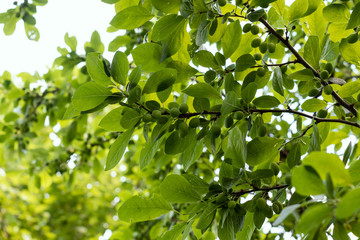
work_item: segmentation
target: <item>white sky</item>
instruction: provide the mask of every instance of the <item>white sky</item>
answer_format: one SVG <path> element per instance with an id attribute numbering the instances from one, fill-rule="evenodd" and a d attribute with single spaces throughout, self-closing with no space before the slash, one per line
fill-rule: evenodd
<path id="1" fill-rule="evenodd" d="M 115 14 L 114 5 L 109 5 L 104 3 L 99 0 L 50 0 L 47 5 L 37 7 L 37 12 L 35 15 L 37 22 L 36 26 L 40 32 L 40 38 L 38 42 L 28 40 L 25 34 L 23 22 L 22 20 L 18 22 L 14 34 L 6 37 L 3 32 L 3 24 L 0 24 L 0 75 L 6 70 L 15 75 L 21 72 L 28 72 L 32 74 L 36 71 L 42 74 L 47 72 L 47 67 L 51 66 L 54 59 L 60 55 L 57 51 L 57 46 L 65 47 L 64 36 L 67 31 L 70 36 L 76 36 L 78 41 L 77 53 L 84 54 L 83 44 L 90 39 L 92 33 L 95 29 L 100 33 L 101 39 L 105 46 L 105 58 L 109 54 L 107 50 L 109 43 L 119 34 L 115 33 L 107 33 L 106 30 L 112 18 Z M 13 0 L 0 0 L 0 12 L 4 12 L 14 7 Z"/>

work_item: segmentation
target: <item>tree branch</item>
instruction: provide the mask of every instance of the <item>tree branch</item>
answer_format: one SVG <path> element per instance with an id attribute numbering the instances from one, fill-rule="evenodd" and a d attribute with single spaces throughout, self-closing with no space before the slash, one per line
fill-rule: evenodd
<path id="1" fill-rule="evenodd" d="M 280 40 L 290 51 L 297 59 L 298 62 L 302 64 L 305 68 L 311 69 L 314 74 L 314 76 L 320 78 L 319 72 L 310 65 L 294 48 L 287 39 L 283 38 L 263 17 L 258 20 L 268 29 L 269 33 L 270 32 Z M 334 91 L 331 94 L 337 102 L 357 117 L 358 113 L 354 106 L 348 103 L 343 99 Z M 328 85 L 328 82 L 324 81 L 321 81 L 324 86 Z"/>
<path id="2" fill-rule="evenodd" d="M 266 188 L 260 188 L 245 190 L 242 189 L 239 191 L 232 193 L 234 195 L 238 198 L 239 197 L 246 194 L 255 192 L 259 191 L 263 191 L 268 192 L 272 190 L 280 189 L 289 187 L 291 185 L 277 185 L 272 187 Z"/>

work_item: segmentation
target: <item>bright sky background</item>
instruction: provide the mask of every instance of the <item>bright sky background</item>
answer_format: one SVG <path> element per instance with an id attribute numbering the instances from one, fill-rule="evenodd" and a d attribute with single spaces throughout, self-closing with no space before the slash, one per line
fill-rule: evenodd
<path id="1" fill-rule="evenodd" d="M 40 38 L 38 42 L 28 40 L 25 34 L 23 22 L 22 20 L 18 22 L 14 34 L 6 37 L 3 32 L 3 24 L 0 25 L 0 75 L 6 70 L 15 75 L 21 72 L 28 72 L 32 74 L 37 71 L 41 74 L 46 73 L 48 68 L 52 65 L 54 59 L 60 55 L 57 51 L 57 46 L 65 47 L 64 36 L 67 31 L 70 36 L 76 36 L 78 41 L 78 48 L 77 52 L 81 54 L 85 53 L 83 46 L 85 42 L 90 40 L 91 35 L 94 30 L 98 31 L 105 46 L 105 57 L 110 54 L 107 52 L 108 44 L 119 34 L 106 32 L 109 23 L 115 14 L 114 5 L 109 5 L 104 3 L 99 0 L 50 0 L 47 5 L 37 7 L 37 12 L 35 15 L 37 22 L 36 26 L 40 32 Z M 0 0 L 0 12 L 4 12 L 13 7 L 14 9 L 13 0 Z"/>

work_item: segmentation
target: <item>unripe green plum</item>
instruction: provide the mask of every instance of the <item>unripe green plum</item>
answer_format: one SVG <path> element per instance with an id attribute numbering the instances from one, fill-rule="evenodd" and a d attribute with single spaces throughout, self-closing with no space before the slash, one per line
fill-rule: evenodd
<path id="1" fill-rule="evenodd" d="M 287 69 L 287 65 L 282 65 L 280 68 L 282 73 L 286 73 Z"/>
<path id="2" fill-rule="evenodd" d="M 267 43 L 266 42 L 262 42 L 259 46 L 259 48 L 260 52 L 264 54 L 265 52 L 266 54 L 267 48 Z"/>
<path id="3" fill-rule="evenodd" d="M 184 103 L 182 103 L 179 107 L 179 111 L 184 114 L 188 112 L 188 105 Z"/>
<path id="4" fill-rule="evenodd" d="M 265 126 L 263 124 L 261 127 L 260 125 L 259 131 L 260 132 L 258 132 L 260 137 L 264 137 L 266 134 L 267 130 Z"/>
<path id="5" fill-rule="evenodd" d="M 261 210 L 263 210 L 267 208 L 266 200 L 263 198 L 258 198 L 256 201 L 256 206 Z"/>
<path id="6" fill-rule="evenodd" d="M 152 115 L 148 113 L 143 116 L 143 121 L 146 122 L 151 122 L 152 120 Z"/>
<path id="7" fill-rule="evenodd" d="M 330 95 L 333 91 L 333 89 L 331 85 L 326 85 L 324 88 L 324 92 L 326 95 Z"/>
<path id="8" fill-rule="evenodd" d="M 221 132 L 221 128 L 217 125 L 213 125 L 211 129 L 211 131 L 212 135 L 216 138 L 220 136 Z"/>
<path id="9" fill-rule="evenodd" d="M 308 96 L 313 97 L 315 97 L 317 94 L 318 96 L 319 90 L 315 88 L 313 89 L 312 89 L 308 92 Z"/>
<path id="10" fill-rule="evenodd" d="M 213 20 L 215 18 L 215 14 L 211 11 L 208 11 L 207 13 L 207 17 L 209 20 Z"/>
<path id="11" fill-rule="evenodd" d="M 236 111 L 234 114 L 234 118 L 237 120 L 241 120 L 244 116 L 244 115 L 242 111 Z"/>
<path id="12" fill-rule="evenodd" d="M 257 37 L 253 39 L 251 43 L 251 47 L 254 48 L 260 47 L 259 46 L 261 43 L 261 38 Z"/>
<path id="13" fill-rule="evenodd" d="M 226 0 L 218 0 L 219 7 L 220 5 L 221 7 L 226 5 Z"/>
<path id="14" fill-rule="evenodd" d="M 350 34 L 347 38 L 347 40 L 349 44 L 353 44 L 357 42 L 358 40 L 358 33 L 354 33 Z"/>
<path id="15" fill-rule="evenodd" d="M 276 45 L 273 43 L 268 43 L 268 49 L 269 53 L 274 53 L 276 50 Z"/>
<path id="16" fill-rule="evenodd" d="M 321 70 L 320 77 L 325 80 L 329 78 L 329 72 L 327 70 L 323 70 L 322 72 Z"/>
<path id="17" fill-rule="evenodd" d="M 180 114 L 180 112 L 178 108 L 172 108 L 170 111 L 170 116 L 175 118 L 179 116 Z"/>
<path id="18" fill-rule="evenodd" d="M 232 127 L 233 123 L 233 118 L 230 116 L 229 116 L 225 118 L 224 124 L 226 128 L 228 128 Z"/>
<path id="19" fill-rule="evenodd" d="M 324 109 L 322 109 L 318 111 L 317 116 L 320 118 L 326 118 L 327 114 L 328 114 L 326 110 Z"/>
<path id="20" fill-rule="evenodd" d="M 260 31 L 260 28 L 256 25 L 252 25 L 251 28 L 251 30 L 250 30 L 253 35 L 257 35 Z"/>
<path id="21" fill-rule="evenodd" d="M 166 123 L 169 119 L 169 116 L 167 115 L 162 115 L 161 117 L 157 119 L 157 123 L 161 125 Z"/>
<path id="22" fill-rule="evenodd" d="M 194 128 L 198 127 L 200 124 L 200 119 L 198 118 L 192 118 L 189 122 L 189 127 Z"/>
<path id="23" fill-rule="evenodd" d="M 262 59 L 262 55 L 259 53 L 255 53 L 253 56 L 256 61 L 258 61 Z"/>
<path id="24" fill-rule="evenodd" d="M 156 120 L 160 118 L 161 116 L 162 115 L 160 110 L 154 110 L 152 113 L 152 117 Z"/>
<path id="25" fill-rule="evenodd" d="M 235 208 L 236 204 L 236 202 L 234 201 L 229 201 L 228 204 L 228 208 L 233 209 L 231 208 Z"/>
<path id="26" fill-rule="evenodd" d="M 324 69 L 328 71 L 329 74 L 332 74 L 334 70 L 333 65 L 331 63 L 327 63 L 324 68 Z"/>
<path id="27" fill-rule="evenodd" d="M 266 71 L 265 68 L 261 67 L 257 69 L 257 72 L 256 72 L 259 77 L 264 77 L 266 75 Z"/>
<path id="28" fill-rule="evenodd" d="M 246 33 L 250 31 L 251 29 L 252 24 L 248 23 L 246 24 L 245 24 L 243 28 L 243 32 Z"/>

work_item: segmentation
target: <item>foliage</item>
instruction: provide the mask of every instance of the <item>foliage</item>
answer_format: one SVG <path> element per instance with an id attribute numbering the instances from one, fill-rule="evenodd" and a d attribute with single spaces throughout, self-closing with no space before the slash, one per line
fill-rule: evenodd
<path id="1" fill-rule="evenodd" d="M 360 156 L 358 110 L 360 106 L 360 44 L 358 31 L 360 27 L 360 0 L 346 1 L 295 0 L 290 5 L 281 0 L 224 1 L 218 0 L 102 0 L 109 4 L 114 4 L 116 12 L 107 31 L 119 31 L 119 35 L 108 45 L 108 51 L 115 52 L 112 60 L 102 57 L 105 49 L 98 33 L 94 32 L 81 53 L 74 36 L 65 35 L 66 48 L 58 48 L 60 55 L 45 75 L 21 73 L 16 76 L 23 81 L 19 86 L 9 72 L 4 72 L 1 77 L 0 134 L 0 223 L 2 239 L 98 239 L 106 229 L 112 230 L 112 239 L 282 239 L 293 237 L 299 239 L 348 239 L 351 234 L 360 237 L 359 209 Z M 27 1 L 0 15 L 5 34 L 13 34 L 17 20 L 23 19 L 27 36 L 40 35 L 34 26 L 36 6 L 45 5 L 47 1 Z M 45 89 L 36 84 L 40 79 L 46 82 Z"/>

